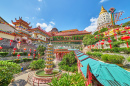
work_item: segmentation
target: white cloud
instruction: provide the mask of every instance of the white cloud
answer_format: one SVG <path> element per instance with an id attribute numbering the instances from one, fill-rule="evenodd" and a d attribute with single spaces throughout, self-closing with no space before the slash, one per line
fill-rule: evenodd
<path id="1" fill-rule="evenodd" d="M 37 23 L 36 26 L 41 26 L 39 27 L 46 28 L 47 26 L 47 24 L 46 23 L 42 23 L 41 25 L 41 23 Z"/>
<path id="2" fill-rule="evenodd" d="M 42 0 L 37 0 L 40 2 L 42 2 Z"/>
<path id="3" fill-rule="evenodd" d="M 38 11 L 40 11 L 40 8 L 37 8 Z"/>
<path id="4" fill-rule="evenodd" d="M 15 26 L 11 23 L 8 23 L 13 26 Z"/>
<path id="5" fill-rule="evenodd" d="M 103 3 L 104 2 L 109 0 L 100 0 L 100 3 Z"/>
<path id="6" fill-rule="evenodd" d="M 40 26 L 41 28 L 45 29 L 45 31 L 49 32 L 49 30 L 50 32 L 55 24 L 52 20 L 48 25 L 45 23 L 37 23 L 36 26 Z M 52 22 L 53 22 L 53 23 L 52 24 Z"/>
<path id="7" fill-rule="evenodd" d="M 93 16 L 90 20 L 91 23 L 90 26 L 86 27 L 85 30 L 90 32 L 91 31 L 95 31 L 97 28 L 97 19 L 99 18 L 93 18 Z"/>
<path id="8" fill-rule="evenodd" d="M 24 17 L 27 19 L 29 19 L 29 17 Z"/>
<path id="9" fill-rule="evenodd" d="M 55 25 L 55 24 L 52 20 L 50 23 L 54 25 Z"/>

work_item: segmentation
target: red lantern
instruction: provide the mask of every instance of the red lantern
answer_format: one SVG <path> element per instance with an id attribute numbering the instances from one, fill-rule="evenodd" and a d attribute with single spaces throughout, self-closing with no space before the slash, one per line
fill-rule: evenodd
<path id="1" fill-rule="evenodd" d="M 30 55 L 31 54 L 28 54 L 28 60 Z"/>
<path id="2" fill-rule="evenodd" d="M 20 47 L 20 43 L 21 43 L 19 40 L 18 44 Z"/>
<path id="3" fill-rule="evenodd" d="M 0 40 L 3 40 L 3 38 L 0 38 Z"/>
<path id="4" fill-rule="evenodd" d="M 103 46 L 102 47 L 103 49 L 104 42 L 99 43 Z"/>
<path id="5" fill-rule="evenodd" d="M 112 48 L 112 47 L 110 43 L 111 43 L 111 40 L 107 41 L 109 42 L 110 48 L 111 50 Z"/>
<path id="6" fill-rule="evenodd" d="M 35 52 L 33 55 L 35 59 Z"/>
<path id="7" fill-rule="evenodd" d="M 0 49 L 4 48 L 0 46 Z"/>
<path id="8" fill-rule="evenodd" d="M 121 33 L 125 33 L 127 31 L 123 30 L 125 31 L 121 31 Z"/>
<path id="9" fill-rule="evenodd" d="M 33 50 L 36 51 L 36 49 Z"/>
<path id="10" fill-rule="evenodd" d="M 17 55 L 18 59 L 17 60 L 19 59 L 20 54 Z"/>
<path id="11" fill-rule="evenodd" d="M 114 33 L 115 38 L 117 41 L 117 39 L 116 35 L 118 34 Z"/>
<path id="12" fill-rule="evenodd" d="M 103 39 L 102 41 L 104 42 L 106 40 Z"/>
<path id="13" fill-rule="evenodd" d="M 125 29 L 128 29 L 126 30 L 130 29 L 130 27 L 125 27 Z"/>
<path id="14" fill-rule="evenodd" d="M 115 29 L 118 30 L 119 30 L 119 28 Z"/>
<path id="15" fill-rule="evenodd" d="M 26 50 L 26 48 L 24 48 L 24 53 Z"/>
<path id="16" fill-rule="evenodd" d="M 96 41 L 96 37 L 94 37 L 95 39 Z"/>
<path id="17" fill-rule="evenodd" d="M 110 37 L 108 37 L 108 40 L 110 40 Z"/>
<path id="18" fill-rule="evenodd" d="M 130 34 L 130 31 L 127 32 Z"/>
<path id="19" fill-rule="evenodd" d="M 29 50 L 31 54 L 31 49 L 29 49 Z"/>
<path id="20" fill-rule="evenodd" d="M 14 41 L 12 40 L 10 40 L 10 45 L 11 47 L 11 43 Z"/>
<path id="21" fill-rule="evenodd" d="M 127 40 L 130 39 L 130 36 L 125 36 L 121 38 L 121 39 L 126 41 L 127 45 L 127 48 L 129 48 Z"/>

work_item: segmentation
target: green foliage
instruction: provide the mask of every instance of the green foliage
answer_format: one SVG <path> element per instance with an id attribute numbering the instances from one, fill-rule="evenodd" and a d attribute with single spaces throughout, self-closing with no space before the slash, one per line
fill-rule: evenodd
<path id="1" fill-rule="evenodd" d="M 42 46 L 44 45 L 39 45 L 37 49 L 38 52 L 41 56 L 44 55 L 44 52 L 46 49 L 47 48 Z"/>
<path id="2" fill-rule="evenodd" d="M 101 57 L 104 62 L 108 61 L 109 54 L 105 54 L 101 56 Z"/>
<path id="3" fill-rule="evenodd" d="M 115 55 L 109 55 L 108 58 L 108 60 L 112 63 L 122 64 L 123 60 L 124 62 L 124 57 L 123 56 Z"/>
<path id="4" fill-rule="evenodd" d="M 32 60 L 32 58 L 27 59 L 29 58 L 22 58 L 24 62 L 27 62 Z"/>
<path id="5" fill-rule="evenodd" d="M 85 54 L 96 57 L 99 59 L 100 59 L 103 54 L 98 52 L 92 52 L 94 53 L 88 52 Z"/>
<path id="6" fill-rule="evenodd" d="M 128 62 L 130 62 L 130 57 L 127 58 Z"/>
<path id="7" fill-rule="evenodd" d="M 130 26 L 130 21 L 129 21 L 125 23 L 123 23 L 122 27 L 129 26 Z"/>
<path id="8" fill-rule="evenodd" d="M 117 41 L 113 35 L 111 38 L 113 42 Z"/>
<path id="9" fill-rule="evenodd" d="M 58 80 L 59 79 L 54 77 L 51 83 L 48 84 L 51 86 L 85 86 L 85 82 L 84 84 L 85 81 L 82 75 L 79 73 L 74 74 L 70 75 L 66 73 L 62 74 L 61 78 Z"/>
<path id="10" fill-rule="evenodd" d="M 73 51 L 68 54 L 64 55 L 62 60 L 58 65 L 61 67 L 59 68 L 67 71 L 71 71 L 72 72 L 77 71 L 77 61 L 76 61 L 74 52 Z"/>
<path id="11" fill-rule="evenodd" d="M 98 35 L 99 33 L 97 30 L 94 34 L 94 35 Z"/>
<path id="12" fill-rule="evenodd" d="M 27 56 L 29 54 L 26 52 L 15 52 L 14 55 L 12 51 L 12 56 L 18 56 L 16 55 L 20 54 L 20 56 Z"/>
<path id="13" fill-rule="evenodd" d="M 100 31 L 100 33 L 104 32 L 108 30 L 108 28 L 102 28 Z"/>
<path id="14" fill-rule="evenodd" d="M 8 52 L 0 52 L 0 54 L 3 58 L 4 57 L 8 55 Z"/>
<path id="15" fill-rule="evenodd" d="M 45 68 L 45 61 L 42 59 L 38 59 L 40 60 L 33 61 L 29 66 L 31 69 L 38 69 Z"/>
<path id="16" fill-rule="evenodd" d="M 21 63 L 21 59 L 14 59 L 14 62 L 17 63 Z"/>
<path id="17" fill-rule="evenodd" d="M 13 74 L 19 73 L 21 70 L 21 69 L 20 65 L 17 64 L 12 62 L 4 61 L 0 61 L 0 86 L 4 86 L 5 84 L 9 84 L 12 78 L 13 78 Z"/>

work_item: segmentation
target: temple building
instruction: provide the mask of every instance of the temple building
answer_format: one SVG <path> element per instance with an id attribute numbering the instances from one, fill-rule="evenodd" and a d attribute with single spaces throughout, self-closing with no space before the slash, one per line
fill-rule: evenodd
<path id="1" fill-rule="evenodd" d="M 25 48 L 28 49 L 36 49 L 39 45 L 43 45 L 47 46 L 45 45 L 49 42 L 50 38 L 51 35 L 45 31 L 41 29 L 41 27 L 39 26 L 35 28 L 31 28 L 33 27 L 29 25 L 31 24 L 27 22 L 22 19 L 22 17 L 18 17 L 20 18 L 18 19 L 15 18 L 15 23 L 13 20 L 12 23 L 14 26 L 11 25 L 7 22 L 1 17 L 0 18 L 0 37 L 4 39 L 0 41 L 0 46 L 2 46 L 4 50 L 5 49 L 11 48 L 13 49 L 14 47 L 22 50 Z"/>
<path id="2" fill-rule="evenodd" d="M 101 11 L 97 20 L 97 29 L 100 30 L 100 29 L 108 27 L 112 25 L 111 20 L 111 14 L 107 12 L 107 9 L 106 11 L 102 5 L 101 10 Z"/>
<path id="3" fill-rule="evenodd" d="M 85 31 L 87 30 L 79 31 L 78 29 L 74 29 L 66 30 L 58 32 L 58 30 L 53 30 L 56 28 L 53 28 L 52 31 L 48 32 L 53 36 L 52 39 L 52 43 L 66 42 L 72 42 L 70 43 L 74 42 L 72 43 L 77 42 L 79 42 L 81 44 L 84 36 L 92 33 L 90 32 Z"/>

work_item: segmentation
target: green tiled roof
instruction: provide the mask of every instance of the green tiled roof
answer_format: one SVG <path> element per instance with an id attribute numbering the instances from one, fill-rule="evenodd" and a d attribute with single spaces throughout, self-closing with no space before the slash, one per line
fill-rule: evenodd
<path id="1" fill-rule="evenodd" d="M 87 70 L 87 66 L 89 63 L 91 73 L 92 73 L 101 84 L 105 86 L 130 86 L 130 72 L 129 72 L 114 64 L 110 64 L 95 60 L 91 58 L 86 55 L 83 55 L 82 54 L 84 53 L 82 53 L 78 55 L 76 54 L 80 52 L 81 51 L 75 51 L 76 55 L 79 56 L 81 57 L 79 57 L 78 58 L 79 60 L 83 59 L 86 57 L 88 57 L 88 58 L 85 59 L 86 60 L 80 61 L 83 66 L 84 67 L 80 67 L 82 72 L 83 72 L 83 74 L 86 78 Z M 82 55 L 82 56 L 81 56 L 79 55 Z"/>

